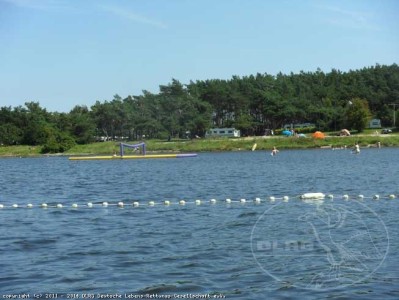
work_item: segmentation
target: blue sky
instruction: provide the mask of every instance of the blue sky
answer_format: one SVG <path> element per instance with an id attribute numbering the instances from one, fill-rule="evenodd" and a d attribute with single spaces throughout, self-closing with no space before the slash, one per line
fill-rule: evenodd
<path id="1" fill-rule="evenodd" d="M 0 107 L 7 106 L 15 107 L 31 101 L 39 102 L 41 106 L 51 112 L 68 112 L 76 105 L 92 106 L 97 101 L 112 100 L 116 93 L 123 98 L 129 95 L 141 95 L 144 89 L 157 94 L 161 85 L 166 85 L 174 78 L 187 85 L 190 80 L 229 79 L 234 75 L 243 76 L 259 73 L 275 75 L 279 72 L 287 74 L 301 71 L 312 72 L 319 68 L 326 73 L 334 69 L 345 71 L 382 64 L 387 65 L 399 62 L 399 0 L 366 0 L 324 1 L 302 0 L 295 1 L 263 0 L 0 0 Z"/>

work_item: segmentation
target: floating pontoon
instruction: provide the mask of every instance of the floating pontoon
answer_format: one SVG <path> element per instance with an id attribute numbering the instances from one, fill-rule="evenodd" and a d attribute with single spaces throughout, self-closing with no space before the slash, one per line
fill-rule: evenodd
<path id="1" fill-rule="evenodd" d="M 130 144 L 120 143 L 120 155 L 96 156 L 79 156 L 69 157 L 69 160 L 107 160 L 130 159 L 146 159 L 167 158 L 181 158 L 194 157 L 198 155 L 195 153 L 171 154 L 154 154 L 146 155 L 146 146 L 144 142 L 137 144 L 132 145 Z M 139 155 L 124 155 L 125 148 L 131 148 L 136 151 L 140 151 L 142 153 Z"/>

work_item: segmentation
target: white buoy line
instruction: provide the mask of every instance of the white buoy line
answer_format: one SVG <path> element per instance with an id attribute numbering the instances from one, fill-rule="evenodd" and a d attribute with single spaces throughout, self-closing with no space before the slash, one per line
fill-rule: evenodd
<path id="1" fill-rule="evenodd" d="M 251 200 L 243 198 L 237 200 L 233 200 L 229 198 L 222 200 L 218 200 L 214 198 L 207 200 L 203 200 L 197 199 L 193 201 L 180 200 L 178 201 L 167 200 L 161 201 L 133 201 L 125 202 L 121 201 L 117 202 L 88 202 L 83 204 L 73 203 L 68 205 L 60 203 L 56 204 L 40 203 L 42 204 L 35 204 L 30 203 L 22 205 L 16 203 L 8 205 L 0 204 L 0 209 L 13 209 L 28 208 L 26 209 L 39 208 L 45 209 L 54 208 L 58 209 L 67 208 L 75 209 L 82 208 L 88 208 L 101 207 L 105 208 L 110 207 L 116 207 L 120 208 L 131 207 L 142 207 L 165 206 L 174 206 L 197 205 L 207 204 L 214 205 L 219 203 L 232 204 L 238 203 L 243 205 L 247 203 L 261 204 L 262 203 L 272 203 L 278 201 L 288 202 L 291 199 L 301 200 L 307 203 L 324 201 L 326 198 L 330 200 L 339 199 L 344 201 L 355 200 L 361 201 L 367 199 L 375 200 L 388 199 L 396 199 L 398 195 L 392 194 L 381 196 L 376 194 L 372 196 L 367 197 L 361 194 L 353 196 L 346 194 L 339 196 L 334 196 L 333 194 L 313 193 L 305 193 L 305 194 L 289 197 L 291 196 L 284 196 L 280 197 L 270 196 L 263 199 L 257 197 Z"/>

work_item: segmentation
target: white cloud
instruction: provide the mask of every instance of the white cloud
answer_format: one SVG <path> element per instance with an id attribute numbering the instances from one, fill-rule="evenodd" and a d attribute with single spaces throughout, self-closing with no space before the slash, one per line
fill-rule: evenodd
<path id="1" fill-rule="evenodd" d="M 99 8 L 118 17 L 130 20 L 137 23 L 144 24 L 164 29 L 168 27 L 163 23 L 156 20 L 145 17 L 141 15 L 136 14 L 132 12 L 122 8 L 114 6 L 99 6 Z"/>
<path id="2" fill-rule="evenodd" d="M 352 11 L 330 6 L 325 6 L 320 8 L 331 12 L 331 16 L 326 20 L 331 24 L 338 26 L 345 27 L 343 28 L 360 29 L 377 30 L 379 29 L 376 25 L 372 23 L 373 14 L 359 11 Z"/>
<path id="3" fill-rule="evenodd" d="M 0 2 L 3 2 L 11 4 L 21 8 L 49 11 L 50 10 L 55 10 L 64 9 L 66 6 L 63 5 L 62 1 L 50 0 L 0 0 Z"/>

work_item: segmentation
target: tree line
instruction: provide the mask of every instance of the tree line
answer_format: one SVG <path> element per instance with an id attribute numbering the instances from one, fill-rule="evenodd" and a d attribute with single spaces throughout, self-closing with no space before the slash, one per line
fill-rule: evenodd
<path id="1" fill-rule="evenodd" d="M 228 80 L 213 79 L 183 84 L 174 78 L 166 85 L 160 85 L 158 94 L 145 91 L 140 96 L 130 95 L 123 99 L 118 94 L 111 100 L 98 101 L 89 108 L 83 105 L 74 107 L 69 113 L 49 112 L 37 102 L 26 102 L 24 106 L 0 108 L 0 145 L 42 145 L 42 152 L 63 152 L 77 144 L 91 143 L 100 137 L 107 139 L 124 138 L 131 140 L 137 140 L 144 137 L 162 139 L 195 136 L 203 137 L 208 129 L 215 127 L 234 127 L 240 130 L 243 135 L 263 135 L 267 129 L 277 130 L 287 123 L 314 123 L 317 130 L 334 131 L 344 128 L 352 130 L 362 131 L 370 118 L 379 118 L 384 126 L 393 126 L 395 118 L 395 103 L 399 104 L 399 67 L 395 64 L 389 66 L 377 64 L 371 67 L 343 72 L 333 69 L 328 74 L 318 69 L 314 72 L 304 72 L 272 75 L 265 73 L 241 77 L 235 76 Z"/>

